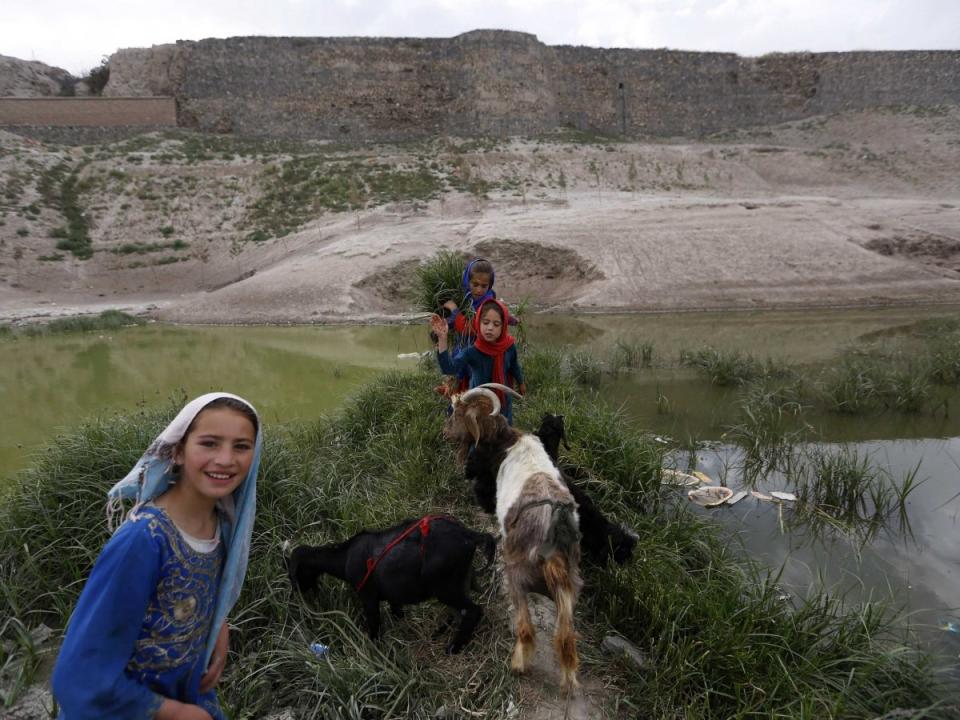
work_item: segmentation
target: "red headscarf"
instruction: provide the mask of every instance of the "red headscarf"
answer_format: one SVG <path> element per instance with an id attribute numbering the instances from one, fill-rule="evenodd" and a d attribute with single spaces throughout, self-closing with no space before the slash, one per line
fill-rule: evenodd
<path id="1" fill-rule="evenodd" d="M 472 323 L 472 331 L 476 338 L 474 345 L 476 349 L 493 359 L 493 365 L 492 382 L 512 386 L 512 377 L 508 383 L 504 371 L 504 355 L 509 348 L 514 345 L 515 339 L 509 334 L 509 323 L 510 315 L 507 306 L 499 300 L 492 298 L 483 302 L 481 306 L 475 314 Z M 491 342 L 485 340 L 480 331 L 481 320 L 484 313 L 493 304 L 497 305 L 502 313 L 503 324 L 501 334 L 498 340 Z M 496 391 L 502 402 L 504 402 L 504 397 L 502 391 Z"/>

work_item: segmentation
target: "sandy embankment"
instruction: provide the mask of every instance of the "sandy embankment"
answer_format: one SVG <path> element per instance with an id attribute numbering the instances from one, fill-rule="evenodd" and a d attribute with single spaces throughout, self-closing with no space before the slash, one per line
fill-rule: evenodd
<path id="1" fill-rule="evenodd" d="M 856 113 L 741 133 L 722 143 L 625 143 L 614 145 L 567 145 L 514 140 L 468 157 L 474 174 L 492 181 L 486 199 L 451 192 L 429 203 L 393 203 L 354 213 L 319 213 L 290 235 L 264 243 L 237 243 L 247 210 L 262 191 L 260 165 L 248 159 L 181 166 L 124 163 L 123 156 L 89 164 L 83 172 L 102 181 L 85 195 L 96 253 L 91 260 L 36 261 L 56 243 L 33 228 L 63 222 L 44 208 L 24 238 L 23 221 L 8 212 L 0 233 L 0 321 L 57 316 L 116 307 L 181 323 L 271 323 L 398 322 L 416 316 L 403 294 L 414 265 L 443 247 L 489 256 L 498 268 L 498 291 L 511 302 L 527 298 L 536 309 L 563 312 L 685 311 L 960 302 L 960 111 L 952 107 L 930 117 L 886 112 Z M 132 263 L 110 252 L 122 243 L 144 239 L 168 222 L 191 247 L 172 265 Z M 48 165 L 58 162 L 64 153 L 1 132 L 3 144 Z M 411 158 L 394 147 L 370 158 L 401 165 Z M 11 153 L 0 157 L 0 172 L 15 172 Z M 522 178 L 523 194 L 501 181 Z M 156 200 L 166 181 L 171 194 Z M 28 187 L 20 202 L 33 199 Z"/>

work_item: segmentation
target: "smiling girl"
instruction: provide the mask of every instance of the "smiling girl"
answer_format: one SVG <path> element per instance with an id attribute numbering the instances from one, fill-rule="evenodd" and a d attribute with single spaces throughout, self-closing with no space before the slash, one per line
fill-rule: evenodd
<path id="1" fill-rule="evenodd" d="M 506 305 L 495 299 L 487 299 L 481 305 L 474 317 L 472 331 L 476 338 L 476 342 L 451 359 L 447 346 L 447 324 L 438 314 L 431 317 L 431 327 L 438 337 L 438 361 L 443 374 L 462 376 L 465 370 L 469 369 L 470 387 L 492 382 L 503 384 L 512 387 L 517 383 L 520 394 L 525 394 L 526 389 L 514 339 L 508 331 L 510 316 Z M 512 405 L 510 397 L 497 390 L 500 397 L 503 415 L 512 425 Z"/>
<path id="2" fill-rule="evenodd" d="M 126 519 L 104 547 L 78 600 L 53 674 L 53 691 L 65 720 L 101 718 L 143 718 L 201 720 L 224 718 L 214 689 L 224 668 L 228 642 L 226 616 L 238 597 L 246 569 L 256 501 L 255 485 L 261 446 L 259 419 L 253 407 L 241 398 L 225 393 L 210 393 L 188 403 L 147 450 L 132 470 L 109 492 L 108 517 L 115 513 L 124 498 L 135 502 Z"/>

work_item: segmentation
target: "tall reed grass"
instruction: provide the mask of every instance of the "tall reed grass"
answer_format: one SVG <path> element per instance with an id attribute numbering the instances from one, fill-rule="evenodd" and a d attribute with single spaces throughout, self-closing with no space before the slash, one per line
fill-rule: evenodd
<path id="1" fill-rule="evenodd" d="M 854 448 L 843 446 L 832 448 L 814 446 L 805 449 L 798 461 L 793 464 L 789 479 L 794 483 L 798 499 L 797 510 L 801 515 L 813 515 L 835 526 L 860 536 L 862 540 L 868 540 L 878 530 L 889 526 L 894 520 L 902 533 L 910 533 L 907 511 L 908 499 L 922 481 L 918 479 L 919 466 L 898 479 L 887 470 L 876 465 L 872 458 Z"/>
<path id="2" fill-rule="evenodd" d="M 759 380 L 748 384 L 741 394 L 739 401 L 738 422 L 728 427 L 724 434 L 725 439 L 736 444 L 744 450 L 743 474 L 746 481 L 751 484 L 771 472 L 782 468 L 796 444 L 800 442 L 812 431 L 803 418 L 807 390 L 802 380 L 794 378 L 789 381 Z"/>
<path id="3" fill-rule="evenodd" d="M 681 351 L 679 360 L 681 365 L 696 368 L 708 377 L 715 386 L 739 386 L 763 378 L 787 376 L 791 374 L 787 367 L 770 359 L 762 361 L 749 354 L 737 350 L 725 351 L 708 347 L 694 350 L 688 349 Z"/>

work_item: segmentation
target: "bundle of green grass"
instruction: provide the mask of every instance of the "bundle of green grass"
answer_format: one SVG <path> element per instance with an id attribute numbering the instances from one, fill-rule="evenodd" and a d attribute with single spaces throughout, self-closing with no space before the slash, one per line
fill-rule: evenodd
<path id="1" fill-rule="evenodd" d="M 438 313 L 446 302 L 452 301 L 465 310 L 469 307 L 462 288 L 462 277 L 469 256 L 449 250 L 441 250 L 416 269 L 414 295 L 416 308 L 424 312 Z"/>
<path id="2" fill-rule="evenodd" d="M 517 407 L 516 425 L 530 429 L 546 411 L 565 414 L 570 440 L 569 460 L 591 469 L 596 479 L 587 487 L 602 510 L 640 532 L 634 559 L 625 567 L 584 564 L 585 588 L 576 611 L 585 682 L 601 678 L 604 689 L 593 697 L 608 718 L 878 718 L 897 710 L 916 709 L 909 717 L 946 718 L 954 713 L 935 682 L 929 659 L 901 635 L 892 613 L 874 603 L 848 609 L 825 595 L 784 603 L 770 575 L 741 557 L 722 531 L 660 497 L 661 448 L 577 386 L 561 353 L 541 350 L 525 355 L 527 378 L 535 392 Z M 510 615 L 494 570 L 479 578 L 485 615 L 471 644 L 458 656 L 445 656 L 441 606 L 429 603 L 410 608 L 403 619 L 385 618 L 384 636 L 376 643 L 365 637 L 361 612 L 352 590 L 338 580 L 322 581 L 315 597 L 292 596 L 281 558 L 283 542 L 320 544 L 426 513 L 452 512 L 473 528 L 489 528 L 440 433 L 446 403 L 432 393 L 432 370 L 387 373 L 358 392 L 341 411 L 312 423 L 267 428 L 253 547 L 243 594 L 232 616 L 231 653 L 219 693 L 234 718 L 263 718 L 282 708 L 298 718 L 351 718 L 516 717 L 537 703 L 536 679 L 518 679 L 509 673 Z M 88 423 L 57 439 L 9 488 L 0 507 L 0 604 L 4 702 L 8 703 L 38 676 L 41 654 L 30 642 L 30 630 L 43 622 L 61 634 L 85 578 L 107 536 L 103 509 L 106 490 L 128 469 L 177 408 L 170 407 Z M 599 652 L 600 641 L 609 633 L 626 637 L 648 657 L 643 668 Z M 310 652 L 313 641 L 330 646 L 325 658 Z"/>

